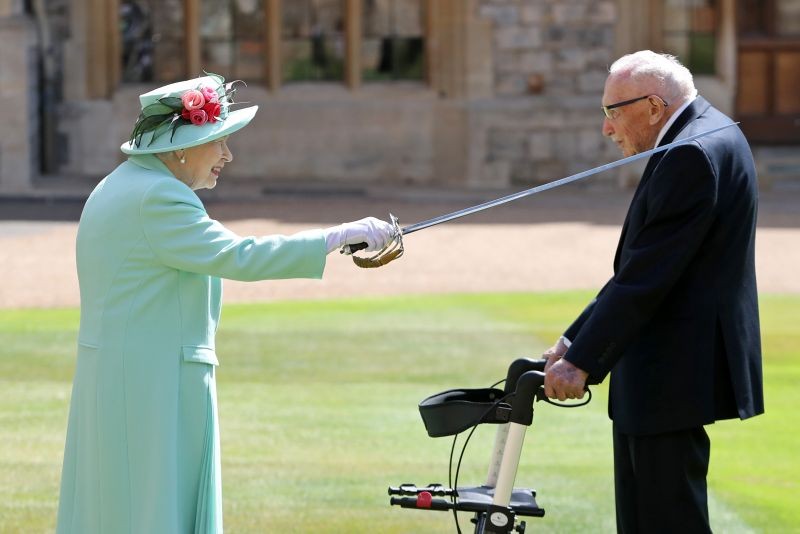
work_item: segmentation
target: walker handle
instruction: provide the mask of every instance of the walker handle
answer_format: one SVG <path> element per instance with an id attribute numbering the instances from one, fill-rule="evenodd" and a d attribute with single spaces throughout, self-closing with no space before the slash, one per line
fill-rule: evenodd
<path id="1" fill-rule="evenodd" d="M 514 392 L 517 387 L 517 382 L 522 375 L 529 371 L 536 371 L 543 372 L 548 359 L 520 358 L 516 360 L 509 366 L 506 379 L 504 391 L 507 394 Z"/>

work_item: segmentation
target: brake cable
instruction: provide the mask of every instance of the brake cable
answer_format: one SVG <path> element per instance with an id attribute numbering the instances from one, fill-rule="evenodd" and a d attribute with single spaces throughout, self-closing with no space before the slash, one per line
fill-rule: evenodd
<path id="1" fill-rule="evenodd" d="M 458 495 L 457 484 L 462 460 L 469 442 L 473 434 L 485 417 L 499 406 L 503 402 L 512 397 L 516 394 L 512 392 L 498 399 L 485 412 L 471 428 L 469 433 L 462 447 L 455 473 L 455 477 L 451 481 L 453 461 L 453 457 L 458 437 L 460 433 L 454 434 L 453 443 L 451 447 L 449 460 L 448 483 L 453 490 L 451 497 L 451 501 L 453 504 L 453 514 L 457 532 L 458 534 L 462 534 L 458 518 L 456 505 L 458 500 Z M 535 397 L 537 401 L 543 401 L 554 406 L 562 408 L 571 408 L 585 406 L 592 400 L 592 392 L 586 385 L 585 390 L 588 394 L 586 400 L 580 403 L 570 404 L 558 402 L 554 402 L 545 395 L 543 387 L 538 391 Z M 489 387 L 494 388 L 507 381 L 503 378 Z"/>

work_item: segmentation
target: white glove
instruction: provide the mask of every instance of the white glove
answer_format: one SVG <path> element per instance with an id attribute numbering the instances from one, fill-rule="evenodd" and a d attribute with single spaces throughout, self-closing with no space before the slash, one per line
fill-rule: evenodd
<path id="1" fill-rule="evenodd" d="M 394 226 L 382 220 L 372 217 L 368 217 L 360 220 L 328 228 L 323 230 L 326 240 L 327 252 L 329 253 L 345 245 L 352 245 L 362 243 L 367 243 L 366 252 L 379 251 L 391 241 L 394 236 L 395 230 Z"/>

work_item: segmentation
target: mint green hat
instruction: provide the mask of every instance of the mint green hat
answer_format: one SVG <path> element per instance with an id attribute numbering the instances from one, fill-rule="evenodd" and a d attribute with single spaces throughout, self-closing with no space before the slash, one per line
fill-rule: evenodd
<path id="1" fill-rule="evenodd" d="M 124 154 L 154 154 L 197 146 L 234 133 L 248 124 L 256 113 L 258 106 L 232 110 L 235 88 L 233 83 L 225 84 L 223 76 L 208 73 L 206 76 L 170 84 L 140 95 L 141 111 L 129 141 L 120 146 Z"/>

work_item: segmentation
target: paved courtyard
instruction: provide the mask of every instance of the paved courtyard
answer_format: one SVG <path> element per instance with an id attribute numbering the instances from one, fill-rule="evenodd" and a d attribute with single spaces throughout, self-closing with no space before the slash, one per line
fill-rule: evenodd
<path id="1" fill-rule="evenodd" d="M 632 191 L 596 191 L 569 186 L 409 235 L 405 238 L 406 252 L 402 258 L 380 269 L 362 270 L 337 252 L 329 255 L 324 280 L 294 280 L 247 283 L 225 281 L 226 303 L 296 299 L 315 299 L 429 293 L 598 289 L 611 274 L 611 264 L 624 216 Z M 74 248 L 80 201 L 46 202 L 1 201 L 0 206 L 0 259 L 4 281 L 0 293 L 0 308 L 78 306 L 79 300 Z M 492 197 L 487 193 L 425 193 L 411 189 L 355 194 L 278 194 L 257 199 L 207 200 L 208 212 L 241 235 L 288 234 L 304 229 L 326 226 L 371 215 L 385 218 L 391 210 L 406 225 L 475 204 Z M 757 255 L 758 284 L 762 292 L 800 293 L 800 192 L 772 191 L 761 194 Z"/>

